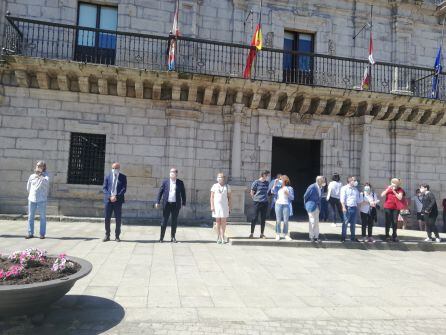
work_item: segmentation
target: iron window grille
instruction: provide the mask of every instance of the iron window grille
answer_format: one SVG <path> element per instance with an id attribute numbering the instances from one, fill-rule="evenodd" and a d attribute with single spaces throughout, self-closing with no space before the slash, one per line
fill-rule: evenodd
<path id="1" fill-rule="evenodd" d="M 106 142 L 106 135 L 98 134 L 71 133 L 70 150 L 68 173 L 68 184 L 81 184 L 102 185 L 104 177 L 105 154 Z"/>

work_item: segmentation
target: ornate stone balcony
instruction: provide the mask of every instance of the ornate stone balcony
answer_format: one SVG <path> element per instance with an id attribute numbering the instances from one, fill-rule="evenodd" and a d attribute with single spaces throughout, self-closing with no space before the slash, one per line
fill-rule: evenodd
<path id="1" fill-rule="evenodd" d="M 432 69 L 384 63 L 374 64 L 372 71 L 372 84 L 369 92 L 358 89 L 367 62 L 358 60 L 324 55 L 292 52 L 274 49 L 264 49 L 258 54 L 252 77 L 248 80 L 241 78 L 249 50 L 248 46 L 207 41 L 183 37 L 178 40 L 176 71 L 167 71 L 167 52 L 169 37 L 163 37 L 102 30 L 16 18 L 8 16 L 3 59 L 4 63 L 0 70 L 3 74 L 3 84 L 17 86 L 118 96 L 141 99 L 181 101 L 193 110 L 199 110 L 200 105 L 221 106 L 239 104 L 251 109 L 264 109 L 272 112 L 281 111 L 289 114 L 291 123 L 305 123 L 314 118 L 328 116 L 337 117 L 370 116 L 377 120 L 399 120 L 417 123 L 443 126 L 446 122 L 445 106 L 443 101 L 430 99 Z M 284 68 L 283 61 L 285 56 L 296 60 L 296 68 Z"/>

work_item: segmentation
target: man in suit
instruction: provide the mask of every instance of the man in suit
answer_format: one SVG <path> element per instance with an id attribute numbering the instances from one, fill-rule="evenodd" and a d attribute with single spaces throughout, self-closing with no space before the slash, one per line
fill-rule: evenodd
<path id="1" fill-rule="evenodd" d="M 319 218 L 321 195 L 321 189 L 325 183 L 325 178 L 322 176 L 317 176 L 316 182 L 310 185 L 307 189 L 304 195 L 304 205 L 309 217 L 309 237 L 310 241 L 319 242 L 321 241 L 319 237 Z"/>
<path id="2" fill-rule="evenodd" d="M 426 242 L 433 241 L 432 234 L 433 232 L 435 235 L 435 241 L 439 243 L 441 241 L 436 223 L 437 218 L 438 214 L 438 209 L 435 197 L 430 190 L 430 186 L 426 184 L 422 184 L 420 187 L 421 194 L 423 194 L 422 203 L 422 208 L 421 212 L 423 215 L 426 226 L 426 229 L 428 237 L 425 240 Z"/>
<path id="3" fill-rule="evenodd" d="M 120 164 L 116 162 L 112 164 L 112 170 L 104 179 L 103 189 L 105 209 L 105 235 L 103 242 L 110 241 L 110 225 L 111 217 L 114 212 L 116 222 L 115 233 L 115 241 L 120 242 L 121 224 L 122 205 L 125 201 L 124 196 L 127 186 L 127 179 L 125 175 L 120 172 Z"/>
<path id="4" fill-rule="evenodd" d="M 170 178 L 163 181 L 158 194 L 156 204 L 157 209 L 161 202 L 163 210 L 163 219 L 161 225 L 160 239 L 159 242 L 162 243 L 163 241 L 169 217 L 171 215 L 171 242 L 176 243 L 177 241 L 175 237 L 177 225 L 177 219 L 181 206 L 186 206 L 186 194 L 183 181 L 177 179 L 178 171 L 176 168 L 170 168 Z"/>

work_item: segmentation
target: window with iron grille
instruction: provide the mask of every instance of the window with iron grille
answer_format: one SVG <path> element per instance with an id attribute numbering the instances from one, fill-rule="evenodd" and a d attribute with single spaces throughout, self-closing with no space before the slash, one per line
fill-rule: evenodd
<path id="1" fill-rule="evenodd" d="M 102 185 L 104 177 L 105 154 L 106 140 L 106 135 L 98 134 L 71 133 L 70 151 L 68 171 L 68 184 L 85 184 Z"/>

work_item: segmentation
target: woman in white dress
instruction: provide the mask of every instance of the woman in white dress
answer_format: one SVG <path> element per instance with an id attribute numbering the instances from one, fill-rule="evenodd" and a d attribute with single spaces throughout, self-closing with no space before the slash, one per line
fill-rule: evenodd
<path id="1" fill-rule="evenodd" d="M 216 219 L 216 225 L 218 237 L 217 238 L 217 243 L 222 244 L 226 243 L 225 236 L 225 232 L 227 220 L 231 210 L 231 190 L 229 186 L 225 182 L 225 177 L 223 173 L 218 173 L 217 178 L 217 183 L 213 185 L 211 189 L 210 200 L 211 209 L 212 213 L 212 217 Z"/>

